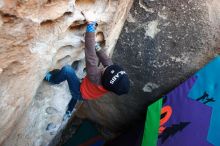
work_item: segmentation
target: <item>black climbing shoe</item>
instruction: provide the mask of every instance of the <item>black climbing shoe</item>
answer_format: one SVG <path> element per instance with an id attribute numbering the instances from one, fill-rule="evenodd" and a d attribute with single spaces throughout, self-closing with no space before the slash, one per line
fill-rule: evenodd
<path id="1" fill-rule="evenodd" d="M 75 113 L 76 109 L 74 107 L 72 111 L 67 110 L 63 118 L 63 121 L 65 121 L 69 120 L 71 116 Z"/>
<path id="2" fill-rule="evenodd" d="M 44 81 L 46 81 L 50 82 L 51 80 L 52 79 L 53 81 L 52 77 L 53 79 L 56 75 L 57 74 L 58 74 L 60 70 L 59 69 L 55 69 L 47 73 L 45 77 L 44 76 Z"/>

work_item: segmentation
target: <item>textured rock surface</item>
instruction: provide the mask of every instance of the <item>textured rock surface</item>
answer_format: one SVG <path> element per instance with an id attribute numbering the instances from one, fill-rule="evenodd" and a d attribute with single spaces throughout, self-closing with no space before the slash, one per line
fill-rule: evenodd
<path id="1" fill-rule="evenodd" d="M 113 56 L 113 60 L 119 64 L 123 65 L 128 72 L 131 79 L 132 89 L 128 96 L 116 97 L 114 96 L 106 97 L 101 100 L 88 103 L 89 106 L 86 106 L 84 112 L 89 113 L 88 117 L 105 125 L 113 129 L 120 129 L 134 120 L 140 118 L 147 105 L 156 98 L 166 93 L 180 83 L 193 74 L 197 70 L 210 60 L 213 56 L 219 53 L 220 41 L 220 0 L 136 0 L 133 5 L 115 49 Z"/>
<path id="2" fill-rule="evenodd" d="M 55 68 L 59 68 L 66 64 L 73 64 L 77 69 L 77 73 L 79 77 L 83 77 L 85 73 L 84 68 L 84 44 L 85 20 L 94 19 L 98 20 L 99 26 L 97 29 L 97 35 L 104 35 L 105 44 L 105 48 L 109 54 L 114 46 L 120 33 L 122 27 L 126 18 L 125 18 L 132 2 L 132 0 L 127 1 L 123 0 L 1 0 L 0 5 L 0 95 L 0 145 L 12 146 L 21 145 L 43 146 L 47 145 L 50 141 L 57 133 L 57 128 L 61 121 L 67 105 L 70 99 L 68 88 L 66 83 L 54 86 L 42 82 L 43 77 L 48 70 Z"/>

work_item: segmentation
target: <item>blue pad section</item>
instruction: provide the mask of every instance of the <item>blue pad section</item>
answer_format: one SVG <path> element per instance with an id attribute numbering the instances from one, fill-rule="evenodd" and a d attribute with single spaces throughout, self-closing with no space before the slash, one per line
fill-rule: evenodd
<path id="1" fill-rule="evenodd" d="M 191 90 L 188 95 L 191 99 L 196 100 L 210 107 L 212 107 L 212 113 L 209 130 L 208 135 L 208 141 L 215 146 L 220 146 L 220 97 L 220 56 L 218 56 L 207 65 L 199 71 L 195 75 L 197 79 Z M 200 97 L 199 99 L 197 98 Z"/>

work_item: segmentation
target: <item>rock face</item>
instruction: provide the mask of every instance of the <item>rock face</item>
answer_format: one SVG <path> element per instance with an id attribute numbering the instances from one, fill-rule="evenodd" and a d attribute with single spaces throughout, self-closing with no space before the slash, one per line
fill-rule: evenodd
<path id="1" fill-rule="evenodd" d="M 99 24 L 97 36 L 104 37 L 105 43 L 105 48 L 108 54 L 113 54 L 113 61 L 124 66 L 130 76 L 132 88 L 130 94 L 126 96 L 118 97 L 111 95 L 106 96 L 99 100 L 85 102 L 77 115 L 83 118 L 88 118 L 101 124 L 110 129 L 117 131 L 134 120 L 140 118 L 145 109 L 147 104 L 168 91 L 188 77 L 203 65 L 216 54 L 220 52 L 217 48 L 220 46 L 220 4 L 219 0 L 136 0 L 134 3 L 124 27 L 120 38 L 116 46 L 116 51 L 113 53 L 113 50 L 128 11 L 132 4 L 132 0 L 12 0 L 0 0 L 0 7 L 0 116 L 0 145 L 11 146 L 19 146 L 23 145 L 42 146 L 48 145 L 51 140 L 57 135 L 57 128 L 61 122 L 66 106 L 71 98 L 67 86 L 65 82 L 59 85 L 49 85 L 41 81 L 46 72 L 54 68 L 59 68 L 66 64 L 72 64 L 76 67 L 78 76 L 83 77 L 85 73 L 84 70 L 84 45 L 85 19 L 97 19 Z"/>
<path id="2" fill-rule="evenodd" d="M 146 109 L 146 106 L 154 100 L 166 93 L 185 80 L 206 63 L 215 55 L 220 53 L 220 23 L 220 0 L 135 0 L 131 9 L 113 54 L 113 61 L 123 66 L 127 71 L 131 79 L 132 87 L 129 95 L 120 97 L 113 96 L 105 97 L 101 100 L 88 103 L 89 106 L 85 106 L 84 111 L 88 117 L 105 125 L 115 130 L 123 128 L 126 125 L 130 126 L 131 122 L 141 118 L 143 113 Z"/>
<path id="3" fill-rule="evenodd" d="M 75 66 L 79 79 L 85 75 L 84 54 L 84 36 L 86 25 L 86 20 L 91 20 L 96 19 L 99 25 L 97 29 L 97 38 L 103 37 L 105 42 L 105 48 L 108 54 L 111 52 L 117 40 L 129 9 L 133 0 L 1 0 L 0 3 L 0 116 L 0 145 L 11 146 L 22 145 L 43 146 L 48 145 L 50 141 L 57 133 L 57 128 L 61 121 L 67 105 L 71 97 L 68 88 L 67 83 L 63 83 L 59 85 L 49 85 L 42 81 L 47 71 L 68 64 Z"/>

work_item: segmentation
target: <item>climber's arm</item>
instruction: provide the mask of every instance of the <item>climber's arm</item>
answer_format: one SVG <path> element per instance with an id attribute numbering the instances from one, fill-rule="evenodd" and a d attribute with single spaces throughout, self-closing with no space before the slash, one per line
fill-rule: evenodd
<path id="1" fill-rule="evenodd" d="M 95 49 L 95 24 L 96 23 L 92 22 L 87 25 L 87 28 L 85 36 L 85 52 L 86 66 L 88 77 L 90 81 L 96 84 L 100 84 L 101 82 L 101 71 L 98 67 L 98 60 Z"/>
<path id="2" fill-rule="evenodd" d="M 96 53 L 100 61 L 104 67 L 108 66 L 113 64 L 112 59 L 111 61 L 110 57 L 108 57 L 103 49 L 100 50 L 96 52 Z"/>

